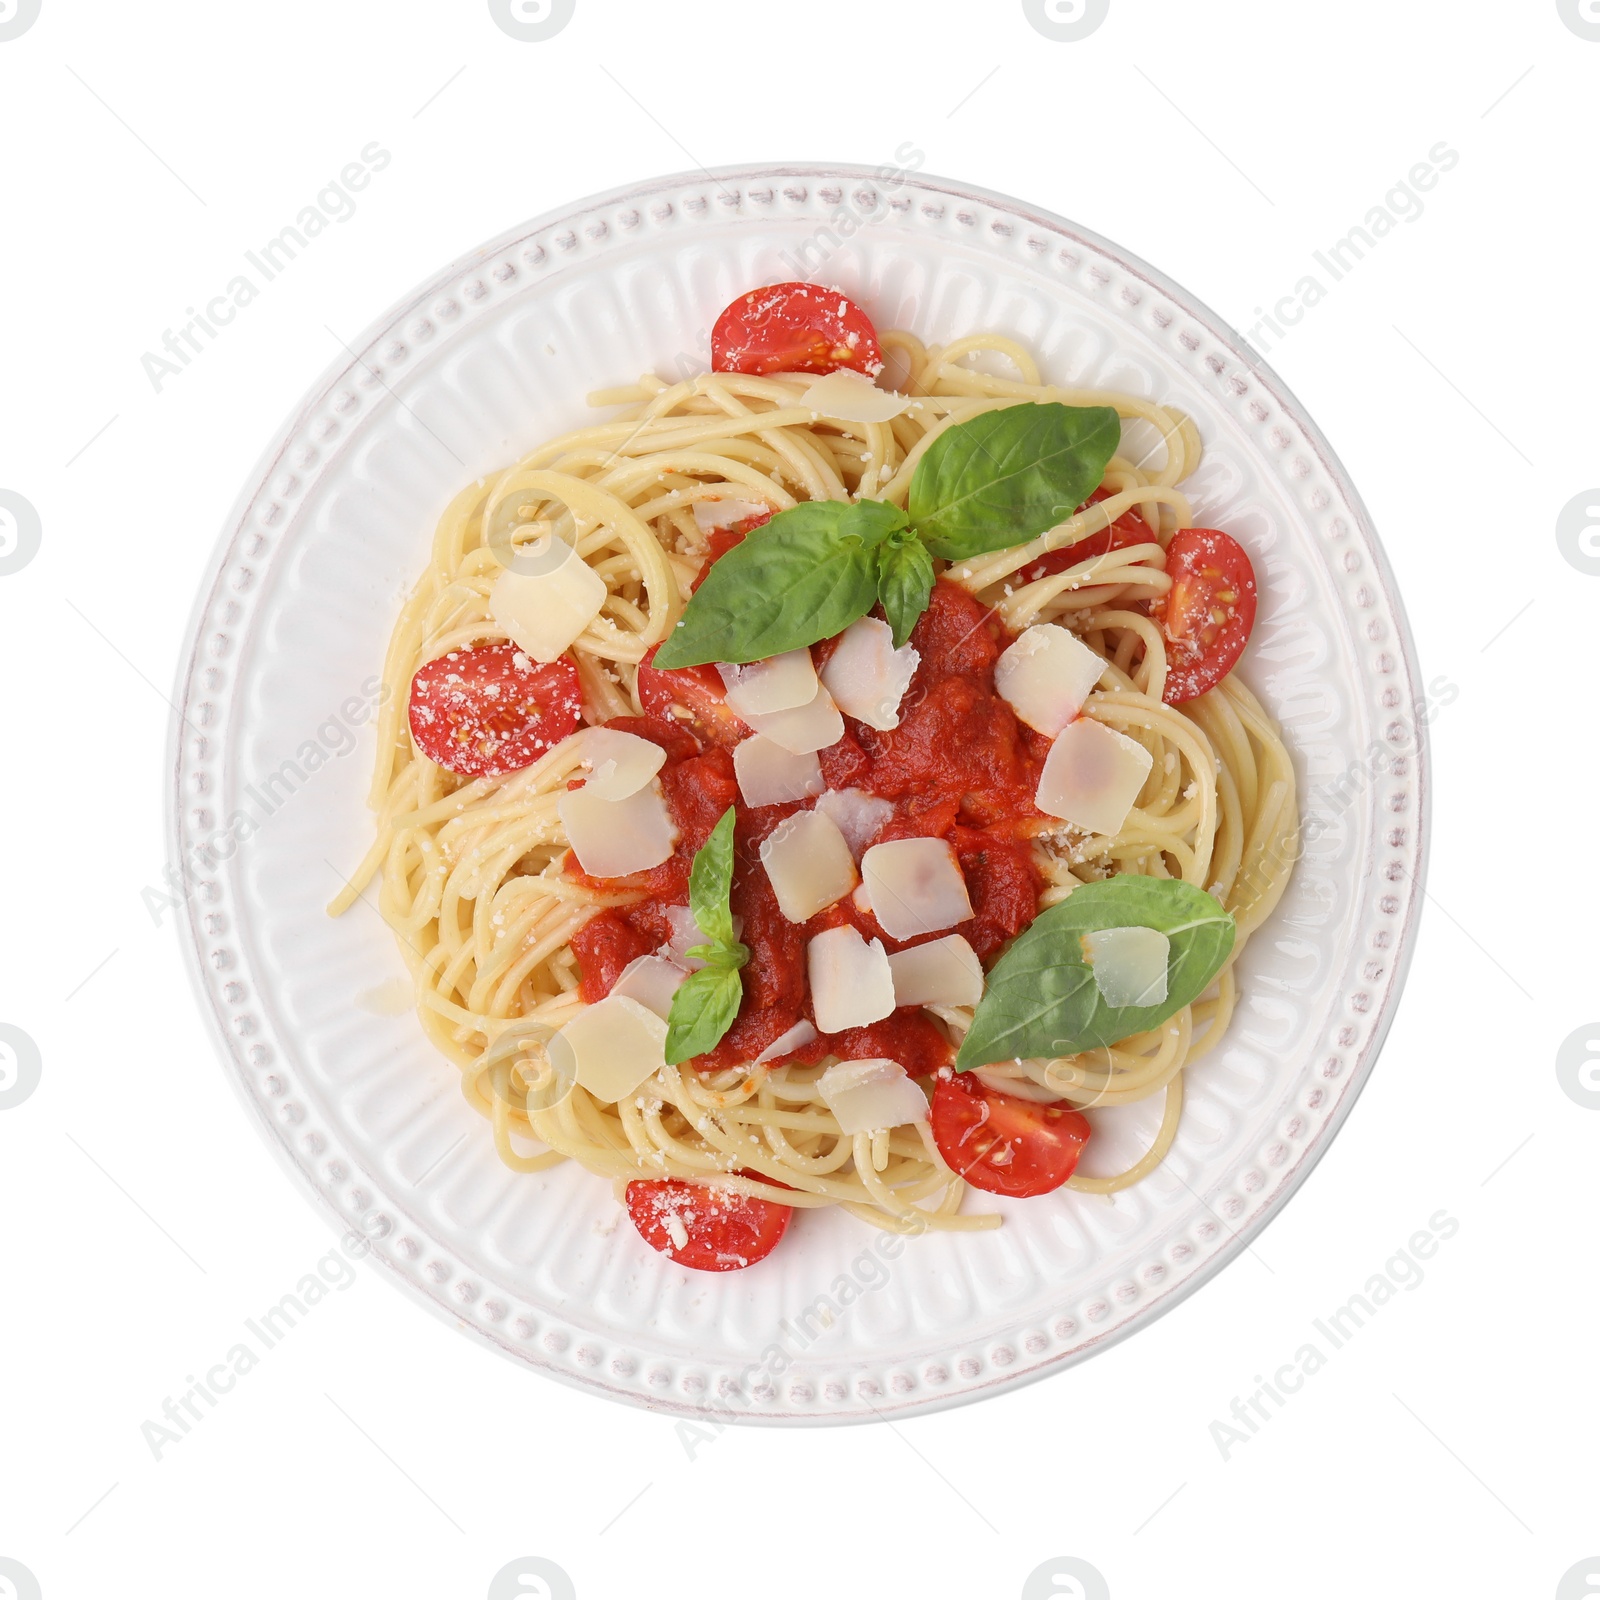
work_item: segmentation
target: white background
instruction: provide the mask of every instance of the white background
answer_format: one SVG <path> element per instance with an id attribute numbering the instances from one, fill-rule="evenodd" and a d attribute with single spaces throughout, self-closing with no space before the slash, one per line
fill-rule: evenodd
<path id="1" fill-rule="evenodd" d="M 1113 1598 L 1600 1594 L 1593 1222 L 1600 1115 L 1561 1091 L 1557 1048 L 1596 1016 L 1593 631 L 1600 581 L 1561 557 L 1557 514 L 1597 481 L 1594 109 L 1600 54 L 1547 0 L 1286 7 L 1278 0 L 1117 0 L 1091 38 L 1053 43 L 1014 4 L 584 0 L 555 39 L 514 42 L 479 0 L 249 7 L 44 0 L 39 21 L 0 51 L 0 482 L 39 510 L 39 555 L 0 580 L 5 900 L 2 1021 L 37 1041 L 42 1082 L 0 1120 L 0 1557 L 25 1564 L 45 1596 L 480 1596 L 514 1557 L 557 1562 L 577 1596 L 1015 1595 L 1053 1557 L 1092 1562 Z M 1020 196 L 1101 232 L 1164 270 L 1243 330 L 1387 195 L 1442 140 L 1461 160 L 1268 356 L 1339 450 L 1375 517 L 1410 609 L 1424 674 L 1458 691 L 1435 721 L 1431 896 L 1405 1001 L 1371 1084 L 1325 1161 L 1253 1249 L 1165 1319 L 1081 1367 L 1010 1396 L 890 1427 L 728 1432 L 690 1453 L 678 1424 L 539 1380 L 460 1337 L 360 1269 L 158 1462 L 140 1428 L 325 1254 L 333 1240 L 248 1126 L 192 1004 L 170 913 L 157 926 L 140 891 L 161 883 L 166 702 L 192 597 L 216 532 L 261 448 L 338 346 L 443 263 L 517 222 L 595 191 L 669 170 L 770 159 L 887 163 L 909 139 L 930 171 Z M 375 139 L 394 159 L 324 235 L 158 394 L 140 361 Z M 1211 1428 L 1442 1209 L 1460 1224 L 1425 1270 L 1226 1460 Z M 1594 1589 L 1562 1574 L 1596 1556 Z M 1093 1592 L 1040 1578 L 1027 1594 Z"/>

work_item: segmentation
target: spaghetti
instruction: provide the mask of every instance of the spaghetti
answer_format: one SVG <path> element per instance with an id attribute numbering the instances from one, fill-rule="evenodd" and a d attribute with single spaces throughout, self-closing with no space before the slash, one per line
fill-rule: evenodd
<path id="1" fill-rule="evenodd" d="M 1094 500 L 1032 541 L 948 564 L 941 575 L 989 608 L 1009 632 L 1061 623 L 1104 659 L 1104 672 L 1082 713 L 1144 747 L 1151 767 L 1123 826 L 1107 836 L 1039 815 L 1028 826 L 1042 912 L 1086 884 L 1121 874 L 1178 879 L 1211 893 L 1237 924 L 1232 954 L 1206 993 L 1154 1029 L 1074 1054 L 980 1066 L 975 1077 L 999 1099 L 1094 1109 L 1165 1095 L 1160 1129 L 1143 1157 L 1113 1177 L 1070 1176 L 1069 1187 L 1107 1195 L 1137 1182 L 1162 1162 L 1178 1131 L 1185 1069 L 1217 1044 L 1235 1007 L 1237 955 L 1280 899 L 1297 849 L 1296 783 L 1284 741 L 1250 690 L 1230 672 L 1199 696 L 1168 704 L 1168 675 L 1180 669 L 1160 617 L 1172 598 L 1167 547 L 1194 519 L 1181 486 L 1200 462 L 1201 440 L 1186 416 L 1138 396 L 1049 385 L 1024 347 L 991 333 L 928 348 L 907 332 L 887 332 L 881 348 L 910 407 L 882 423 L 820 415 L 801 401 L 817 370 L 713 371 L 673 384 L 652 376 L 589 397 L 613 416 L 554 440 L 462 491 L 440 519 L 429 563 L 393 629 L 370 800 L 378 822 L 373 846 L 330 911 L 340 914 L 376 879 L 381 913 L 400 941 L 427 1036 L 460 1069 L 466 1098 L 491 1124 L 499 1158 L 519 1173 L 570 1160 L 617 1184 L 673 1178 L 793 1209 L 836 1205 L 889 1231 L 994 1228 L 999 1213 L 962 1210 L 965 1185 L 923 1121 L 872 1132 L 845 1132 L 817 1088 L 829 1060 L 663 1066 L 637 1092 L 609 1102 L 578 1086 L 546 1105 L 535 1057 L 517 1042 L 561 1028 L 584 1009 L 574 937 L 599 912 L 638 901 L 636 888 L 599 886 L 572 872 L 558 803 L 581 771 L 581 740 L 569 736 L 520 770 L 467 778 L 420 751 L 407 721 L 408 694 L 419 669 L 461 650 L 510 641 L 490 615 L 490 592 L 510 553 L 553 531 L 605 585 L 604 605 L 571 647 L 584 725 L 641 715 L 640 664 L 672 630 L 713 551 L 695 505 L 733 498 L 778 514 L 804 501 L 878 499 L 904 508 L 917 465 L 940 434 L 985 412 L 1024 403 L 1111 407 L 1146 451 L 1113 455 Z M 933 1004 L 924 1011 L 954 1047 L 972 1026 L 972 1006 Z"/>

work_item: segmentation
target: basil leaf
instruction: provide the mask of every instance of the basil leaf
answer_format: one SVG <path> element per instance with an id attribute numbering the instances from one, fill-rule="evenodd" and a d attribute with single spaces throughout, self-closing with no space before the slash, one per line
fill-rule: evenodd
<path id="1" fill-rule="evenodd" d="M 915 536 L 900 543 L 888 541 L 878 551 L 878 595 L 893 633 L 893 643 L 896 649 L 905 644 L 917 620 L 927 607 L 935 577 L 932 559 L 925 545 Z"/>
<path id="2" fill-rule="evenodd" d="M 742 981 L 737 968 L 708 965 L 691 974 L 674 993 L 670 1009 L 664 1059 L 673 1066 L 713 1048 L 728 1030 L 737 1015 L 742 999 Z"/>
<path id="3" fill-rule="evenodd" d="M 906 513 L 885 501 L 807 501 L 775 516 L 716 561 L 691 599 L 682 619 L 658 649 L 653 665 L 665 669 L 715 662 L 747 663 L 806 646 L 835 635 L 869 611 L 877 599 L 875 549 L 894 532 L 906 527 Z"/>
<path id="4" fill-rule="evenodd" d="M 723 814 L 692 861 L 689 883 L 689 908 L 696 924 L 712 946 L 731 946 L 734 938 L 730 902 L 733 873 L 735 808 L 730 806 Z"/>
<path id="5" fill-rule="evenodd" d="M 986 990 L 955 1062 L 958 1070 L 1019 1058 L 1057 1057 L 1112 1043 L 1161 1024 L 1199 996 L 1217 975 L 1235 945 L 1235 921 L 1208 893 L 1178 880 L 1123 875 L 1079 887 L 1064 901 L 1046 910 L 1021 934 L 988 975 Z M 1146 926 L 1164 932 L 1170 940 L 1167 999 L 1154 1006 L 1111 1008 L 1104 1002 L 1079 943 L 1084 933 L 1125 926 Z"/>
<path id="6" fill-rule="evenodd" d="M 1099 485 L 1121 436 L 1117 413 L 1110 407 L 1073 407 L 1053 402 L 1023 404 L 981 413 L 939 435 L 918 463 L 909 490 L 909 517 L 934 555 L 946 560 L 957 560 L 1026 542 L 1070 517 Z"/>
<path id="7" fill-rule="evenodd" d="M 692 947 L 687 954 L 707 964 L 689 976 L 675 991 L 669 1012 L 665 1060 L 672 1065 L 714 1048 L 732 1024 L 743 1000 L 739 969 L 750 959 L 747 947 L 734 940 L 730 901 L 734 863 L 735 807 L 726 809 L 692 862 L 689 883 L 689 909 L 707 942 Z"/>

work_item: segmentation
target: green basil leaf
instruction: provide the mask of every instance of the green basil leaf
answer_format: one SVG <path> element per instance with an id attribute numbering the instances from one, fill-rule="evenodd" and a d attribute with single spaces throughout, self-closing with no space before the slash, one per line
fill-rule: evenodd
<path id="1" fill-rule="evenodd" d="M 677 625 L 658 649 L 653 665 L 665 669 L 715 662 L 748 663 L 807 646 L 838 633 L 869 611 L 877 599 L 875 550 L 891 534 L 906 527 L 906 513 L 885 501 L 807 501 L 777 515 L 714 563 Z"/>
<path id="2" fill-rule="evenodd" d="M 734 941 L 730 901 L 734 864 L 735 807 L 727 808 L 690 865 L 689 896 L 690 911 L 708 942 L 692 947 L 687 954 L 707 964 L 689 976 L 675 991 L 669 1013 L 665 1059 L 673 1065 L 713 1048 L 736 1019 L 743 995 L 739 969 L 750 959 L 747 947 Z"/>
<path id="3" fill-rule="evenodd" d="M 900 543 L 886 542 L 878 551 L 878 595 L 893 633 L 893 645 L 898 648 L 905 644 L 917 620 L 926 609 L 935 579 L 932 557 L 920 539 L 913 537 Z"/>
<path id="4" fill-rule="evenodd" d="M 1099 485 L 1121 436 L 1117 413 L 1110 407 L 1074 407 L 1053 402 L 1023 404 L 985 412 L 940 434 L 917 464 L 909 491 L 909 518 L 934 555 L 946 560 L 957 560 L 1026 542 L 1069 518 Z"/>
<path id="5" fill-rule="evenodd" d="M 742 999 L 742 982 L 738 969 L 709 965 L 690 974 L 674 993 L 669 1014 L 665 1053 L 666 1063 L 674 1065 L 711 1049 L 718 1043 L 736 1018 Z"/>
<path id="6" fill-rule="evenodd" d="M 730 896 L 733 876 L 735 808 L 730 806 L 723 814 L 692 861 L 689 883 L 689 908 L 701 932 L 712 946 L 732 946 L 734 936 L 730 906 Z"/>
<path id="7" fill-rule="evenodd" d="M 1208 893 L 1178 880 L 1123 875 L 1079 887 L 1064 901 L 1046 910 L 1019 936 L 988 975 L 985 993 L 955 1062 L 958 1070 L 1019 1058 L 1052 1058 L 1112 1043 L 1159 1025 L 1198 997 L 1215 978 L 1235 945 L 1236 922 Z M 1104 1002 L 1079 943 L 1085 932 L 1140 925 L 1164 932 L 1170 940 L 1167 1000 L 1152 1006 L 1111 1008 Z"/>

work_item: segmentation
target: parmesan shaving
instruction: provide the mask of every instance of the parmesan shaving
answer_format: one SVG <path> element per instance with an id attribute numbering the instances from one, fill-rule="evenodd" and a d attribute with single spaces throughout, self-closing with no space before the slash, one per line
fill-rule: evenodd
<path id="1" fill-rule="evenodd" d="M 874 846 L 863 854 L 861 872 L 874 915 L 884 931 L 897 940 L 914 939 L 969 920 L 973 913 L 964 877 L 950 845 L 942 839 L 917 838 L 892 841 Z"/>
<path id="2" fill-rule="evenodd" d="M 584 788 L 592 794 L 610 800 L 623 800 L 636 793 L 658 773 L 665 761 L 665 751 L 652 741 L 618 730 L 601 727 L 582 728 L 572 736 L 570 748 L 577 750 L 581 762 L 589 773 Z"/>
<path id="3" fill-rule="evenodd" d="M 851 370 L 841 368 L 817 378 L 800 396 L 800 404 L 821 415 L 839 420 L 866 424 L 887 422 L 904 412 L 912 403 L 908 396 L 879 388 L 868 378 Z"/>
<path id="4" fill-rule="evenodd" d="M 909 644 L 895 650 L 891 627 L 882 620 L 865 616 L 848 627 L 837 643 L 822 674 L 823 684 L 844 713 L 882 732 L 899 726 L 900 705 L 920 662 L 919 652 Z"/>
<path id="5" fill-rule="evenodd" d="M 894 985 L 897 1007 L 916 1005 L 975 1006 L 983 996 L 984 972 L 980 961 L 968 940 L 960 935 L 949 935 L 893 954 L 888 957 Z"/>
<path id="6" fill-rule="evenodd" d="M 611 996 L 583 1009 L 552 1038 L 546 1048 L 558 1073 L 567 1075 L 599 1100 L 615 1102 L 631 1094 L 665 1064 L 666 1023 L 660 1016 L 632 998 Z"/>
<path id="7" fill-rule="evenodd" d="M 591 876 L 605 878 L 625 876 L 661 864 L 672 855 L 678 835 L 658 779 L 652 778 L 645 787 L 621 800 L 610 799 L 588 787 L 560 792 L 557 802 L 558 815 L 581 868 Z"/>
<path id="8" fill-rule="evenodd" d="M 814 1041 L 818 1036 L 816 1028 L 806 1019 L 802 1018 L 762 1050 L 754 1059 L 759 1063 L 774 1060 L 791 1053 Z"/>
<path id="9" fill-rule="evenodd" d="M 518 547 L 514 555 L 519 569 L 501 571 L 489 594 L 489 614 L 494 623 L 537 663 L 549 664 L 566 652 L 600 612 L 609 594 L 605 581 L 564 541 L 549 533 L 532 544 Z M 532 571 L 529 565 L 549 569 Z"/>
<path id="10" fill-rule="evenodd" d="M 795 754 L 762 735 L 756 734 L 736 745 L 733 752 L 733 762 L 742 800 L 749 807 L 760 807 L 802 800 L 822 794 L 825 786 L 818 757 L 812 752 Z"/>
<path id="11" fill-rule="evenodd" d="M 829 815 L 842 832 L 857 862 L 894 814 L 893 804 L 862 789 L 849 788 L 841 790 L 827 790 L 816 802 L 816 809 Z"/>
<path id="12" fill-rule="evenodd" d="M 750 722 L 755 716 L 784 712 L 809 705 L 817 695 L 819 681 L 808 649 L 795 649 L 767 659 L 744 665 L 717 663 L 717 670 L 725 686 L 725 702 L 742 718 Z"/>
<path id="13" fill-rule="evenodd" d="M 927 1098 L 898 1062 L 886 1059 L 843 1060 L 829 1067 L 817 1080 L 817 1091 L 845 1134 L 869 1133 L 928 1120 L 929 1106 Z"/>
<path id="14" fill-rule="evenodd" d="M 783 914 L 790 922 L 804 922 L 851 892 L 857 881 L 857 872 L 846 841 L 835 824 L 823 813 L 813 811 L 799 813 L 783 821 L 760 845 L 760 858 Z"/>
<path id="15" fill-rule="evenodd" d="M 832 1033 L 882 1020 L 895 1009 L 893 978 L 881 940 L 866 941 L 853 926 L 845 925 L 817 934 L 807 944 L 807 966 L 813 1011 L 819 1031 Z"/>
<path id="16" fill-rule="evenodd" d="M 754 730 L 795 754 L 812 753 L 835 744 L 844 734 L 843 719 L 825 686 L 818 682 L 813 699 L 803 706 L 771 713 L 746 716 L 743 720 Z"/>
<path id="17" fill-rule="evenodd" d="M 622 997 L 636 1001 L 664 1020 L 668 1020 L 673 995 L 689 974 L 688 968 L 669 958 L 656 953 L 636 958 L 623 969 L 610 989 L 610 997 Z"/>
<path id="18" fill-rule="evenodd" d="M 1156 929 L 1142 926 L 1128 926 L 1091 931 L 1082 935 L 1080 942 L 1103 1000 L 1110 1007 L 1149 1006 L 1164 1002 L 1167 996 L 1170 941 L 1167 935 Z"/>
<path id="19" fill-rule="evenodd" d="M 696 500 L 691 510 L 698 529 L 704 533 L 739 524 L 770 509 L 765 504 L 730 498 Z"/>
<path id="20" fill-rule="evenodd" d="M 1043 623 L 1026 629 L 998 658 L 994 674 L 995 691 L 1012 706 L 1020 720 L 1049 737 L 1056 735 L 1075 718 L 1107 667 L 1106 661 L 1063 626 Z"/>
<path id="21" fill-rule="evenodd" d="M 1040 811 L 1069 822 L 1088 833 L 1114 837 L 1121 829 L 1154 763 L 1151 753 L 1143 746 L 1089 717 L 1079 717 L 1058 734 L 1046 759 L 1035 798 Z"/>

